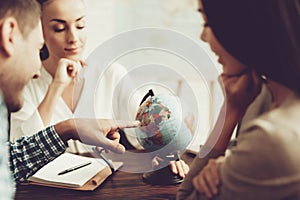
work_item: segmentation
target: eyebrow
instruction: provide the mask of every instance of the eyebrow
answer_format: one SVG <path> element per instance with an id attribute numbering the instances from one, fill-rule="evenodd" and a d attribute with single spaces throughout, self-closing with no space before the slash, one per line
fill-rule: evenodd
<path id="1" fill-rule="evenodd" d="M 68 23 L 64 20 L 60 19 L 54 19 L 56 18 L 52 19 L 51 18 L 50 22 L 54 21 L 55 22 L 64 23 Z M 79 17 L 79 18 L 74 21 L 77 22 L 83 19 L 85 16 L 81 16 L 83 17 Z"/>

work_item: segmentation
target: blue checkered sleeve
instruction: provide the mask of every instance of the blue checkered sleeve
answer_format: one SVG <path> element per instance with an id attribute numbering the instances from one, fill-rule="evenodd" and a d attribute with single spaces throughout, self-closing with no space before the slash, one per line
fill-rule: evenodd
<path id="1" fill-rule="evenodd" d="M 9 147 L 10 149 L 10 167 L 13 176 L 17 183 L 25 180 L 33 174 L 39 169 L 46 164 L 54 159 L 61 154 L 66 150 L 66 146 L 64 142 L 60 138 L 53 126 L 51 126 L 43 130 L 32 136 L 28 137 L 23 137 L 18 140 L 14 143 L 10 143 Z"/>

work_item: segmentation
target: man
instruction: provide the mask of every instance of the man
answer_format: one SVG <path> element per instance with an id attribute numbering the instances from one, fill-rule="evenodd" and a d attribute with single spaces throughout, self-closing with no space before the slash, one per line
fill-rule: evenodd
<path id="1" fill-rule="evenodd" d="M 0 162 L 0 189 L 1 199 L 13 199 L 13 189 L 12 178 L 16 181 L 21 181 L 26 179 L 44 165 L 52 160 L 64 152 L 66 148 L 66 142 L 70 139 L 79 140 L 87 144 L 104 147 L 116 152 L 124 152 L 124 147 L 118 143 L 119 137 L 117 130 L 121 128 L 137 126 L 137 122 L 115 122 L 111 120 L 102 120 L 70 119 L 50 127 L 28 138 L 21 138 L 15 143 L 11 143 L 7 146 L 8 126 L 7 116 L 8 112 L 14 112 L 19 110 L 22 106 L 23 102 L 22 95 L 23 89 L 27 82 L 32 78 L 38 78 L 41 64 L 39 56 L 39 51 L 43 44 L 43 40 L 40 19 L 40 8 L 36 0 L 1 0 L 0 3 L 0 103 Z M 78 64 L 70 60 L 62 59 L 59 65 L 64 65 L 70 71 L 69 76 L 74 77 L 79 69 Z"/>

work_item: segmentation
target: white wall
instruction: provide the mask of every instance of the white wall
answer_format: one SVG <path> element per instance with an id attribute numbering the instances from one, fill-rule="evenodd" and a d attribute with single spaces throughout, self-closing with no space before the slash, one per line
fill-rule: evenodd
<path id="1" fill-rule="evenodd" d="M 104 40 L 117 33 L 118 33 L 140 27 L 162 27 L 174 29 L 194 38 L 198 39 L 200 34 L 202 19 L 197 11 L 197 0 L 85 0 L 88 8 L 89 26 L 90 31 L 88 53 Z"/>

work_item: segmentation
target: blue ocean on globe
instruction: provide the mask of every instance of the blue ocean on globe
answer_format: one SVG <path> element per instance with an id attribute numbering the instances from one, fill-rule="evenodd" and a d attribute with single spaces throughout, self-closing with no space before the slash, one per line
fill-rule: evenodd
<path id="1" fill-rule="evenodd" d="M 154 151 L 161 150 L 168 153 L 179 151 L 183 151 L 187 146 L 192 139 L 192 135 L 190 131 L 183 122 L 182 117 L 182 112 L 180 104 L 179 98 L 173 95 L 167 94 L 159 94 L 149 98 L 140 106 L 136 116 L 136 120 L 140 120 L 141 124 L 136 130 L 137 139 L 144 149 L 148 151 Z"/>

